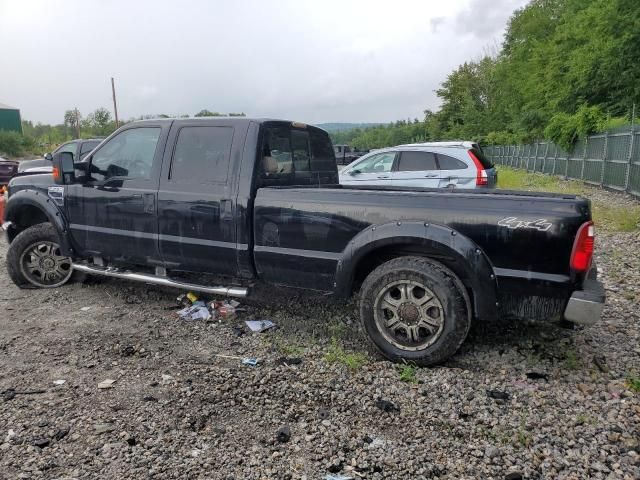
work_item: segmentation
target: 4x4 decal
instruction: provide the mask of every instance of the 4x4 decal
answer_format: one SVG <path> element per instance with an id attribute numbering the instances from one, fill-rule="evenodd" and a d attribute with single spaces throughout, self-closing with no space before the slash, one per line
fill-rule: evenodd
<path id="1" fill-rule="evenodd" d="M 545 219 L 538 219 L 530 221 L 521 220 L 516 217 L 507 217 L 500 220 L 497 225 L 501 226 L 506 227 L 510 229 L 535 229 L 541 231 L 547 231 L 554 225 Z"/>

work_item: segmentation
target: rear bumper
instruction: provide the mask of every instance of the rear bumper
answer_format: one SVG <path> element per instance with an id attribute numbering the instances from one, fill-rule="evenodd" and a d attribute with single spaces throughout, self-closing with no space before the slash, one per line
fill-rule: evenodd
<path id="1" fill-rule="evenodd" d="M 573 292 L 566 307 L 564 314 L 565 319 L 574 323 L 584 325 L 594 325 L 601 317 L 605 303 L 606 297 L 603 285 L 597 280 L 596 275 L 597 269 L 594 265 L 583 285 L 583 289 Z"/>

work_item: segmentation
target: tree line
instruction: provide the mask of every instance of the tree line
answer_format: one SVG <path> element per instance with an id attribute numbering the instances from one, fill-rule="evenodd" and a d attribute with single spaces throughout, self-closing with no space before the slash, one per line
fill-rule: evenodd
<path id="1" fill-rule="evenodd" d="M 465 63 L 449 74 L 436 92 L 442 104 L 437 112 L 426 111 L 422 121 L 403 121 L 377 128 L 334 134 L 334 139 L 365 149 L 423 140 L 469 139 L 491 144 L 508 144 L 528 142 L 545 138 L 570 150 L 579 137 L 631 123 L 635 104 L 640 103 L 640 0 L 534 0 L 513 13 L 509 20 L 503 42 L 498 52 Z"/>
<path id="2" fill-rule="evenodd" d="M 27 120 L 22 122 L 23 131 L 22 135 L 15 132 L 0 131 L 0 153 L 12 156 L 18 156 L 28 153 L 42 153 L 52 147 L 76 138 L 99 138 L 108 136 L 117 129 L 116 121 L 108 109 L 101 107 L 94 111 L 84 115 L 77 109 L 66 110 L 61 123 L 55 124 L 34 123 Z M 239 116 L 245 116 L 245 113 L 223 113 L 202 109 L 193 117 Z M 156 115 L 145 115 L 118 122 L 119 126 L 137 120 L 160 118 L 172 118 L 166 114 L 158 114 Z M 180 115 L 179 118 L 189 118 L 191 115 Z"/>

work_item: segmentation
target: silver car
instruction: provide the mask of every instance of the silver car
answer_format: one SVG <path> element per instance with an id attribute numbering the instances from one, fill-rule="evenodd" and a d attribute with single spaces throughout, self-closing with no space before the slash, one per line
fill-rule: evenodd
<path id="1" fill-rule="evenodd" d="M 497 181 L 497 170 L 483 153 L 479 145 L 472 142 L 434 142 L 432 143 L 408 144 L 373 151 L 353 162 L 340 171 L 340 183 L 344 185 L 356 185 L 379 186 L 437 188 L 495 188 Z"/>

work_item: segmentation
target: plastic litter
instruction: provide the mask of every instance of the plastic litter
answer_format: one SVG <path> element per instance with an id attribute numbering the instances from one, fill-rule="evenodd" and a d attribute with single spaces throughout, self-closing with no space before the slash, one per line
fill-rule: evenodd
<path id="1" fill-rule="evenodd" d="M 237 301 L 233 300 L 229 301 L 221 301 L 215 300 L 209 303 L 209 308 L 212 313 L 214 317 L 225 318 L 229 318 L 234 316 L 236 312 L 236 307 L 240 305 Z"/>
<path id="2" fill-rule="evenodd" d="M 329 474 L 325 475 L 324 480 L 353 480 L 353 477 L 340 474 Z"/>
<path id="3" fill-rule="evenodd" d="M 187 307 L 195 303 L 198 299 L 197 295 L 191 292 L 187 292 L 189 293 L 179 295 L 176 299 L 177 304 L 178 306 Z"/>
<path id="4" fill-rule="evenodd" d="M 216 354 L 213 356 L 220 358 L 232 359 L 236 360 L 240 360 L 243 365 L 252 366 L 257 366 L 259 362 L 259 359 L 255 358 L 250 358 L 228 355 L 220 354 Z"/>
<path id="5" fill-rule="evenodd" d="M 211 312 L 209 310 L 202 301 L 196 301 L 190 306 L 178 311 L 177 314 L 184 320 L 208 320 L 212 318 Z"/>
<path id="6" fill-rule="evenodd" d="M 60 379 L 59 380 L 55 380 L 53 381 L 54 385 L 58 385 L 56 386 L 62 385 L 66 383 L 66 380 Z"/>
<path id="7" fill-rule="evenodd" d="M 276 326 L 272 321 L 268 320 L 246 320 L 245 323 L 251 331 L 258 333 L 263 332 Z"/>

